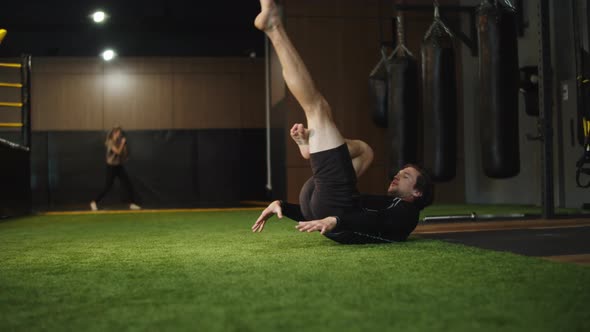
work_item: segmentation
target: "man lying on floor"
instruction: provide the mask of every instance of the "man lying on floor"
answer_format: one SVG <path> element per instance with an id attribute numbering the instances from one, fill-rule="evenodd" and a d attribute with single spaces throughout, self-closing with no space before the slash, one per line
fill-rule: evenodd
<path id="1" fill-rule="evenodd" d="M 358 176 L 364 173 L 373 160 L 373 150 L 363 141 L 346 139 L 341 135 L 334 121 L 331 107 L 316 87 L 305 65 L 287 35 L 280 18 L 279 12 L 273 0 L 261 0 L 261 12 L 255 20 L 255 26 L 266 33 L 273 45 L 283 69 L 283 76 L 289 89 L 305 112 L 308 128 L 304 128 L 303 124 L 295 124 L 291 130 L 291 136 L 297 143 L 303 156 L 310 159 L 313 175 L 302 187 L 300 195 L 300 206 L 279 201 L 274 201 L 265 209 L 252 227 L 253 233 L 262 231 L 267 220 L 275 214 L 280 218 L 284 215 L 298 222 L 297 229 L 303 232 L 317 231 L 335 241 L 342 243 L 386 243 L 394 241 L 404 241 L 415 228 L 419 217 L 419 211 L 431 203 L 433 199 L 433 186 L 427 174 L 417 166 L 409 165 L 400 170 L 389 185 L 388 196 L 373 197 L 373 201 L 377 201 L 377 209 L 371 210 L 365 207 L 356 186 Z"/>

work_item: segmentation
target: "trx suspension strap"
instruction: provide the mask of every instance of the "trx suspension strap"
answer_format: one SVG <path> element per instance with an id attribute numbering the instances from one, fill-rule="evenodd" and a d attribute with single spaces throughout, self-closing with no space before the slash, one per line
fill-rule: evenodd
<path id="1" fill-rule="evenodd" d="M 578 142 L 583 146 L 583 153 L 576 163 L 576 182 L 578 187 L 585 188 L 590 188 L 590 109 L 588 108 L 590 100 L 590 80 L 587 75 L 590 71 L 589 64 L 586 59 L 586 53 L 582 46 L 580 29 L 579 14 L 579 9 L 575 2 L 572 3 L 574 34 L 574 44 L 576 48 L 576 72 L 577 70 L 576 84 L 578 99 L 577 112 L 578 124 L 578 128 L 581 129 L 578 133 Z"/>
<path id="2" fill-rule="evenodd" d="M 590 119 L 582 118 L 583 131 L 584 135 L 584 141 L 583 148 L 584 146 L 584 151 L 581 157 L 576 164 L 577 168 L 576 175 L 576 182 L 579 187 L 586 188 L 590 188 L 590 179 L 588 179 L 586 183 L 582 183 L 582 175 L 590 176 Z M 589 166 L 585 167 L 586 164 L 589 164 Z"/>

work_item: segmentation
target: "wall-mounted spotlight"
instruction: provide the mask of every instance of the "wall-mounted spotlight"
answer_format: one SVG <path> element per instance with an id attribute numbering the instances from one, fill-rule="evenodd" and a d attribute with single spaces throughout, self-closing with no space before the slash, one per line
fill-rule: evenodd
<path id="1" fill-rule="evenodd" d="M 94 22 L 99 24 L 104 22 L 108 17 L 108 16 L 104 11 L 98 10 L 91 15 L 92 19 Z"/>
<path id="2" fill-rule="evenodd" d="M 107 49 L 101 53 L 101 57 L 102 57 L 104 61 L 109 61 L 113 60 L 116 56 L 116 55 L 115 51 L 111 49 Z"/>

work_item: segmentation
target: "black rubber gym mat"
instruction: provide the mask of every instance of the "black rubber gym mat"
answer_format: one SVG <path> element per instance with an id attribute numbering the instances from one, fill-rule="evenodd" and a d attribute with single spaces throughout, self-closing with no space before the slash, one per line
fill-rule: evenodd
<path id="1" fill-rule="evenodd" d="M 422 238 L 435 239 L 477 247 L 499 251 L 506 251 L 529 256 L 550 256 L 559 255 L 590 254 L 590 226 L 582 226 L 578 227 L 558 228 L 528 229 L 504 230 L 447 233 L 427 234 L 415 235 Z"/>

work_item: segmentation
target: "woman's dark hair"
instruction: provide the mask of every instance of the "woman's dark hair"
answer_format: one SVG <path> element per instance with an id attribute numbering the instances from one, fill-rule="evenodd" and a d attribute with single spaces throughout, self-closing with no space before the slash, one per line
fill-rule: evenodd
<path id="1" fill-rule="evenodd" d="M 112 128 L 107 135 L 107 137 L 105 143 L 106 144 L 108 144 L 109 141 L 112 140 L 113 135 L 115 131 L 120 131 L 120 135 L 121 137 L 125 137 L 125 134 L 121 126 L 116 126 Z"/>
<path id="2" fill-rule="evenodd" d="M 430 175 L 428 171 L 418 165 L 412 164 L 408 164 L 404 166 L 404 168 L 409 167 L 414 168 L 419 174 L 416 180 L 416 185 L 415 183 L 414 189 L 418 190 L 422 195 L 414 200 L 414 204 L 421 210 L 426 207 L 432 204 L 434 200 L 434 185 Z"/>

